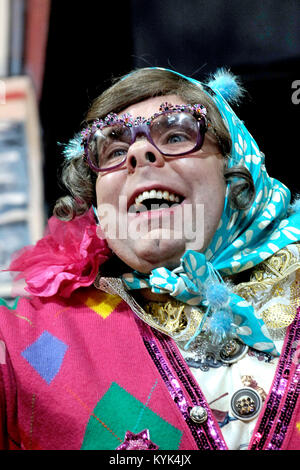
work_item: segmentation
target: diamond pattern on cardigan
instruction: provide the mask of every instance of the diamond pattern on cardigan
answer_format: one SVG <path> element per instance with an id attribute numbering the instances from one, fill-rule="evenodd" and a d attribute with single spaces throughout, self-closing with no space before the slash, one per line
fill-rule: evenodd
<path id="1" fill-rule="evenodd" d="M 61 367 L 65 353 L 68 348 L 66 344 L 51 334 L 47 331 L 44 331 L 39 338 L 24 350 L 20 353 L 28 362 L 49 385 L 54 378 L 58 373 Z"/>

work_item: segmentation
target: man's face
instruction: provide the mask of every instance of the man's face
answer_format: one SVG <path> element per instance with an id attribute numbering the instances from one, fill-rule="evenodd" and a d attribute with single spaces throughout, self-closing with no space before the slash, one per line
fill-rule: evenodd
<path id="1" fill-rule="evenodd" d="M 138 137 L 129 148 L 125 165 L 108 173 L 100 173 L 96 182 L 97 207 L 102 229 L 110 247 L 119 258 L 131 268 L 143 273 L 148 273 L 156 267 L 162 266 L 172 269 L 178 266 L 181 257 L 188 248 L 201 252 L 207 248 L 218 226 L 224 205 L 225 193 L 225 184 L 223 174 L 223 158 L 214 139 L 206 133 L 204 143 L 201 149 L 185 156 L 166 158 L 143 136 Z M 148 99 L 128 107 L 122 113 L 129 113 L 135 118 L 139 116 L 147 118 L 158 112 L 160 105 L 165 102 L 175 105 L 184 103 L 180 97 L 175 95 L 167 95 Z M 149 208 L 146 201 L 149 198 L 161 201 L 163 208 Z M 135 210 L 140 208 L 144 209 L 140 213 Z M 171 202 L 178 204 L 170 207 Z"/>

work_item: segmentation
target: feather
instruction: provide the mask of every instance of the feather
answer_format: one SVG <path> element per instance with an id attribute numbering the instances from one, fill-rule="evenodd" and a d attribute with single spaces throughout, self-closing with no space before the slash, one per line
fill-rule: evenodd
<path id="1" fill-rule="evenodd" d="M 77 157 L 81 156 L 83 152 L 82 140 L 81 135 L 80 133 L 76 133 L 73 138 L 69 140 L 70 141 L 66 144 L 62 143 L 57 143 L 60 145 L 64 147 L 62 151 L 62 153 L 67 160 L 70 160 Z"/>
<path id="2" fill-rule="evenodd" d="M 218 91 L 223 97 L 227 101 L 234 104 L 238 104 L 241 99 L 245 94 L 245 90 L 242 86 L 238 77 L 233 74 L 228 70 L 221 68 L 216 71 L 210 78 L 206 84 L 214 91 Z"/>

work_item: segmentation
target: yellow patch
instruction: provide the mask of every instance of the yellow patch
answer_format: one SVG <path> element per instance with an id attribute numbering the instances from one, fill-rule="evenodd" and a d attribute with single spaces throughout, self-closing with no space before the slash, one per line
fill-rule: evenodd
<path id="1" fill-rule="evenodd" d="M 299 421 L 296 425 L 297 428 L 300 433 L 300 423 Z"/>
<path id="2" fill-rule="evenodd" d="M 108 317 L 115 309 L 119 305 L 122 300 L 119 296 L 115 295 L 108 294 L 100 291 L 96 289 L 90 289 L 82 300 L 85 305 L 94 311 L 104 319 Z"/>

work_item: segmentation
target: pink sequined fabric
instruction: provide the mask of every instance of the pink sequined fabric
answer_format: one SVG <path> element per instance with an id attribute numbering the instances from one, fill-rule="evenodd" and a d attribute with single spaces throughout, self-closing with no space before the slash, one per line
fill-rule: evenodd
<path id="1" fill-rule="evenodd" d="M 150 438 L 150 434 L 148 429 L 145 429 L 139 433 L 135 434 L 129 431 L 126 432 L 124 442 L 119 446 L 118 446 L 116 450 L 158 450 L 158 446 L 151 441 Z"/>
<path id="2" fill-rule="evenodd" d="M 171 339 L 159 332 L 155 333 L 157 340 L 149 330 L 150 328 L 137 319 L 137 322 L 140 328 L 144 343 L 154 363 L 159 371 L 172 398 L 180 410 L 200 450 L 226 450 L 227 447 L 222 435 L 210 409 L 198 386 L 195 382 L 188 369 L 185 362 L 179 354 L 177 348 Z M 200 426 L 194 423 L 191 419 L 189 412 L 194 405 L 199 405 L 205 408 L 209 417 L 206 422 Z M 168 364 L 172 367 L 172 371 Z"/>
<path id="3" fill-rule="evenodd" d="M 267 398 L 264 409 L 258 421 L 254 434 L 250 443 L 250 449 L 254 450 L 279 450 L 285 448 L 285 440 L 294 412 L 300 393 L 300 367 L 299 358 L 300 336 L 300 308 L 298 308 L 296 317 L 293 323 L 289 327 L 283 349 L 270 392 Z"/>

